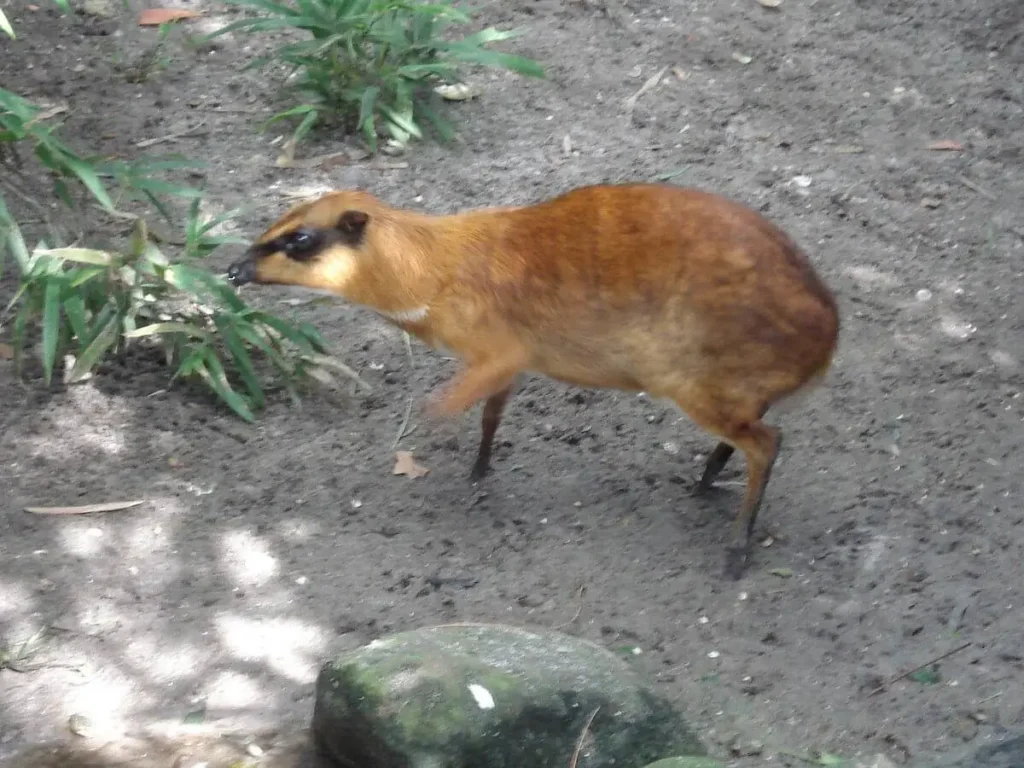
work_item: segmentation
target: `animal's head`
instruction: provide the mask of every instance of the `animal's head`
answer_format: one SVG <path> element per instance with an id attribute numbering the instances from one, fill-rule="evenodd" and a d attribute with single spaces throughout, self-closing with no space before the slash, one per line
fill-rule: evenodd
<path id="1" fill-rule="evenodd" d="M 252 244 L 243 257 L 229 266 L 227 274 L 229 282 L 237 286 L 251 283 L 299 286 L 343 295 L 357 275 L 372 217 L 383 210 L 383 205 L 370 194 L 354 191 L 331 192 L 315 200 L 298 205 L 287 212 L 271 226 Z"/>

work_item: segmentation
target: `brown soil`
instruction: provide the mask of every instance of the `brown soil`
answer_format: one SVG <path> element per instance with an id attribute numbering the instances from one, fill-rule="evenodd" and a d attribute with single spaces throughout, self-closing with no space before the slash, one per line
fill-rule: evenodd
<path id="1" fill-rule="evenodd" d="M 719 492 L 702 501 L 686 493 L 712 443 L 669 406 L 622 393 L 580 391 L 535 378 L 525 383 L 500 431 L 493 474 L 478 488 L 467 481 L 479 431 L 476 411 L 449 425 L 419 425 L 419 403 L 455 370 L 453 362 L 414 344 L 410 360 L 400 334 L 366 311 L 341 304 L 296 306 L 376 388 L 368 397 L 275 399 L 251 429 L 190 388 L 167 388 L 167 372 L 139 359 L 67 390 L 20 385 L 0 362 L 0 488 L 0 635 L 12 642 L 45 625 L 59 628 L 22 673 L 0 669 L 0 754 L 61 732 L 73 712 L 111 729 L 206 708 L 206 721 L 243 724 L 309 716 L 313 676 L 326 654 L 396 630 L 459 619 L 559 626 L 622 651 L 681 706 L 718 755 L 727 755 L 733 738 L 776 750 L 887 754 L 898 761 L 996 737 L 1024 719 L 1023 475 L 1024 185 L 1024 5 L 1017 0 L 788 0 L 775 12 L 753 1 L 507 0 L 482 4 L 481 22 L 527 29 L 513 47 L 550 67 L 547 83 L 474 71 L 483 97 L 451 108 L 464 140 L 453 148 L 419 144 L 391 171 L 360 163 L 326 169 L 282 171 L 261 121 L 273 108 L 273 87 L 242 67 L 261 42 L 229 37 L 210 51 L 190 49 L 174 34 L 167 68 L 138 83 L 125 75 L 157 34 L 135 27 L 136 0 L 112 17 L 58 14 L 46 0 L 5 4 L 20 39 L 1 42 L 0 83 L 36 100 L 71 103 L 66 134 L 87 149 L 137 157 L 136 142 L 201 126 L 188 136 L 153 148 L 207 160 L 208 201 L 215 210 L 250 205 L 240 231 L 252 236 L 301 191 L 359 184 L 393 203 L 437 211 L 536 200 L 584 183 L 658 178 L 717 190 L 763 210 L 804 244 L 841 300 L 844 325 L 840 352 L 827 386 L 777 420 L 787 437 L 761 516 L 763 544 L 745 581 L 722 581 L 723 552 L 744 475 L 741 460 L 731 465 Z M 131 499 L 148 502 L 127 512 L 71 518 L 32 517 L 24 506 Z M 432 472 L 420 479 L 392 475 L 393 442 L 411 401 L 410 433 L 399 444 Z M 879 683 L 969 641 L 973 645 L 942 662 L 937 684 L 904 679 L 871 696 Z M 280 311 L 291 294 L 264 288 L 245 295 Z M 302 149 L 306 157 L 339 150 L 345 138 L 327 135 Z M 664 66 L 664 78 L 629 110 L 622 103 Z M 964 151 L 928 151 L 929 141 L 962 142 Z"/>

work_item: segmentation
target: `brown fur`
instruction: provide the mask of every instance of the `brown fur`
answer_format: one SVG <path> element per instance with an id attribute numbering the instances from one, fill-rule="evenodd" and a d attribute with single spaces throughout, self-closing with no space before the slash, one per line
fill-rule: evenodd
<path id="1" fill-rule="evenodd" d="M 461 358 L 465 367 L 434 403 L 435 413 L 455 414 L 484 399 L 483 434 L 474 474 L 478 479 L 488 468 L 492 440 L 511 388 L 520 372 L 533 371 L 578 386 L 639 391 L 674 400 L 696 423 L 720 438 L 697 489 L 707 490 L 736 447 L 744 453 L 748 467 L 747 491 L 736 524 L 731 571 L 736 575 L 747 557 L 756 515 L 782 438 L 779 430 L 761 420 L 768 407 L 826 374 L 838 342 L 839 322 L 836 301 L 794 241 L 753 210 L 713 194 L 664 184 L 588 186 L 531 206 L 474 210 L 444 217 L 396 209 L 363 192 L 338 191 L 292 209 L 260 237 L 248 262 L 254 282 L 299 285 L 329 291 L 388 314 L 427 307 L 426 316 L 396 323 L 431 346 L 443 346 Z M 300 227 L 330 228 L 350 209 L 370 214 L 361 240 L 331 244 L 313 258 L 301 262 L 259 246 Z"/>

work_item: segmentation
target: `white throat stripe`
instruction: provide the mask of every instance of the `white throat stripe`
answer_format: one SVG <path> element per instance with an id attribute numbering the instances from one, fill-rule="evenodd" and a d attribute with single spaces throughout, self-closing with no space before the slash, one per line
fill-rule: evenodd
<path id="1" fill-rule="evenodd" d="M 390 319 L 397 322 L 415 322 L 422 321 L 428 315 L 428 307 L 423 306 L 406 310 L 398 310 L 390 311 L 378 310 L 381 314 Z"/>

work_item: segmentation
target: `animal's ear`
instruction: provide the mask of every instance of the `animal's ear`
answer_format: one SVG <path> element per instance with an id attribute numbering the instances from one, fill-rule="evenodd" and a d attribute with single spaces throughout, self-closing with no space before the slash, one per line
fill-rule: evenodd
<path id="1" fill-rule="evenodd" d="M 369 215 L 365 212 L 357 210 L 347 210 L 341 214 L 336 224 L 336 228 L 341 234 L 342 241 L 347 244 L 354 246 L 359 244 L 363 240 L 366 226 L 369 220 Z"/>

